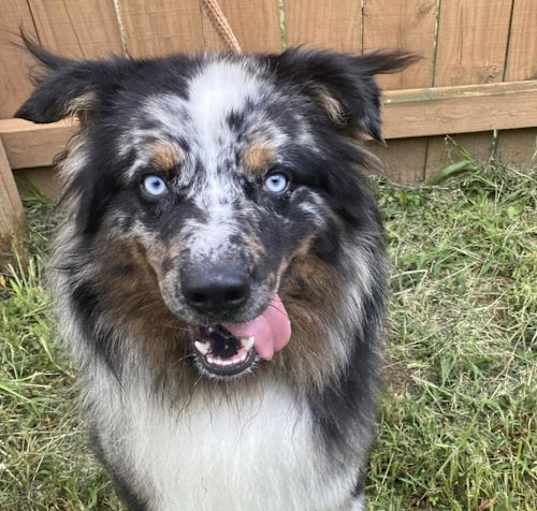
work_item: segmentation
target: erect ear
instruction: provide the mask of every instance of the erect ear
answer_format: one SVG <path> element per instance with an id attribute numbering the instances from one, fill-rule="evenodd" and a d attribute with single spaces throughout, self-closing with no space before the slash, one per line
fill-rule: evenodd
<path id="1" fill-rule="evenodd" d="M 99 114 L 103 99 L 108 94 L 117 88 L 123 69 L 129 63 L 127 59 L 117 57 L 107 60 L 72 60 L 52 54 L 28 38 L 23 33 L 22 38 L 26 48 L 42 65 L 41 73 L 32 77 L 36 87 L 29 98 L 17 111 L 14 116 L 38 123 L 48 123 L 57 121 L 69 115 L 76 115 L 83 121 L 88 121 Z"/>
<path id="2" fill-rule="evenodd" d="M 397 72 L 420 59 L 414 54 L 396 50 L 390 50 L 374 52 L 360 56 L 321 50 L 307 50 L 300 48 L 293 48 L 277 56 L 270 56 L 269 60 L 279 80 L 285 81 L 290 85 L 296 84 L 298 90 L 306 94 L 321 107 L 336 127 L 354 135 L 356 131 L 367 134 L 378 141 L 383 141 L 381 126 L 381 92 L 374 78 L 376 74 Z"/>

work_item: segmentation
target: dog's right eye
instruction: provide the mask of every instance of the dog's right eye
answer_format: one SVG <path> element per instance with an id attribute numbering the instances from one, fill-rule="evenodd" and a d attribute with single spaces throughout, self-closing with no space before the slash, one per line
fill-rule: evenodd
<path id="1" fill-rule="evenodd" d="M 154 197 L 158 197 L 164 195 L 168 190 L 167 186 L 164 180 L 160 177 L 156 175 L 147 175 L 143 180 L 142 185 L 143 189 L 149 196 Z"/>

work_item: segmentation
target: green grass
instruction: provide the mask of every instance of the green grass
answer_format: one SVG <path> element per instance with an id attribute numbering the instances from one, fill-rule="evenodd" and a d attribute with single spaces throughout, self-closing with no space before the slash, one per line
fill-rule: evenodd
<path id="1" fill-rule="evenodd" d="M 368 488 L 371 511 L 412 510 L 535 511 L 537 507 L 537 171 L 520 172 L 495 165 L 483 169 L 472 166 L 468 173 L 435 187 L 404 187 L 377 181 L 378 195 L 387 220 L 387 231 L 393 263 L 391 319 L 387 369 L 387 383 L 380 420 L 379 439 L 373 453 Z M 50 221 L 50 205 L 34 198 L 27 203 L 31 227 L 32 258 L 28 267 L 18 268 L 0 280 L 0 503 L 1 511 L 23 510 L 120 509 L 107 479 L 86 450 L 84 431 L 76 413 L 74 373 L 56 345 L 49 298 L 43 287 L 42 269 Z"/>

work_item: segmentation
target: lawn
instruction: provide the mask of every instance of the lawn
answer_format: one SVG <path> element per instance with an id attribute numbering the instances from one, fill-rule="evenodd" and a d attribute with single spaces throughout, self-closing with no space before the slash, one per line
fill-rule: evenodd
<path id="1" fill-rule="evenodd" d="M 537 171 L 519 171 L 491 164 L 433 187 L 404 187 L 377 180 L 375 184 L 384 213 L 393 266 L 390 335 L 386 371 L 387 381 L 380 418 L 379 438 L 372 457 L 367 491 L 370 497 L 370 511 L 416 510 L 537 511 Z M 84 431 L 77 414 L 74 371 L 56 345 L 49 298 L 44 288 L 43 271 L 47 241 L 51 228 L 51 205 L 35 197 L 27 199 L 32 259 L 28 265 L 0 278 L 0 511 L 51 510 L 120 510 L 107 478 L 88 453 Z"/>

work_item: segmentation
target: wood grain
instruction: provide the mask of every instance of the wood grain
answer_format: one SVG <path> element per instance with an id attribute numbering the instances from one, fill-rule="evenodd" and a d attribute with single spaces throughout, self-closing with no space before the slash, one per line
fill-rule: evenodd
<path id="1" fill-rule="evenodd" d="M 0 139 L 3 143 L 12 169 L 47 166 L 52 164 L 55 156 L 63 150 L 68 140 L 77 130 L 77 125 L 70 121 L 62 121 L 50 124 L 36 124 L 19 119 L 0 120 Z"/>
<path id="2" fill-rule="evenodd" d="M 426 89 L 391 91 L 385 95 L 384 117 L 386 138 L 398 138 L 433 135 L 476 132 L 497 129 L 511 129 L 534 126 L 537 120 L 537 80 L 522 82 L 505 82 L 490 84 L 453 87 L 439 87 Z"/>
<path id="3" fill-rule="evenodd" d="M 513 10 L 508 53 L 506 66 L 505 79 L 509 81 L 537 78 L 537 2 L 534 0 L 516 0 L 513 6 Z"/>
<path id="4" fill-rule="evenodd" d="M 16 183 L 21 195 L 30 194 L 36 191 L 54 201 L 60 200 L 61 192 L 61 182 L 56 168 L 52 166 L 40 167 L 24 169 L 20 169 L 14 174 Z"/>
<path id="5" fill-rule="evenodd" d="M 512 0 L 450 0 L 441 2 L 439 21 L 434 86 L 443 86 L 501 82 L 504 71 L 512 4 Z M 425 170 L 426 177 L 433 175 L 452 162 L 442 139 L 431 139 L 427 151 L 428 155 Z M 472 138 L 472 144 L 479 154 L 483 154 L 491 145 L 492 133 L 482 133 Z M 478 130 L 472 128 L 472 113 L 468 112 L 466 117 L 470 132 Z M 483 117 L 489 113 L 490 107 L 485 112 L 472 112 Z M 461 112 L 457 115 L 465 115 Z"/>
<path id="6" fill-rule="evenodd" d="M 426 142 L 423 138 L 406 138 L 404 139 L 396 139 L 386 140 L 386 146 L 376 143 L 369 143 L 367 147 L 369 151 L 376 155 L 382 163 L 383 171 L 383 175 L 394 181 L 401 183 L 415 183 L 423 180 L 424 163 L 425 155 L 424 149 Z"/>
<path id="7" fill-rule="evenodd" d="M 0 118 L 9 118 L 29 95 L 32 89 L 32 85 L 28 77 L 29 69 L 32 64 L 32 59 L 21 49 L 14 46 L 14 42 L 19 42 L 18 34 L 21 27 L 30 37 L 37 38 L 30 11 L 26 2 L 22 0 L 2 0 L 0 6 L 1 10 L 0 17 Z"/>
<path id="8" fill-rule="evenodd" d="M 363 36 L 364 52 L 381 48 L 399 48 L 416 53 L 422 57 L 421 61 L 402 72 L 378 77 L 379 84 L 386 90 L 425 87 L 432 86 L 433 82 L 435 28 L 437 16 L 438 0 L 422 0 L 418 2 L 414 0 L 364 0 Z"/>
<path id="9" fill-rule="evenodd" d="M 512 82 L 471 86 L 429 88 L 386 92 L 383 116 L 385 123 L 385 138 L 390 139 L 416 138 L 422 136 L 479 132 L 495 129 L 514 129 L 537 126 L 537 80 L 521 82 Z M 66 120 L 56 123 L 41 125 L 18 119 L 0 119 L 0 137 L 5 145 L 8 158 L 13 169 L 50 165 L 54 155 L 61 151 L 67 140 L 77 129 L 76 121 Z"/>
<path id="10" fill-rule="evenodd" d="M 450 0 L 441 2 L 438 36 L 438 45 L 434 85 L 443 86 L 498 82 L 502 80 L 503 75 L 508 37 L 512 0 Z"/>
<path id="11" fill-rule="evenodd" d="M 108 56 L 112 54 L 122 54 L 121 37 L 113 3 L 108 0 L 28 0 L 40 42 L 49 49 L 71 58 L 91 58 Z"/>
<path id="12" fill-rule="evenodd" d="M 259 0 L 255 1 L 247 0 L 219 0 L 219 4 L 241 46 L 242 50 L 246 52 L 265 52 L 269 51 L 276 52 L 281 49 L 281 39 L 278 4 L 273 0 Z M 213 51 L 225 51 L 229 50 L 214 27 L 212 22 L 204 9 L 202 21 L 205 49 Z"/>
<path id="13" fill-rule="evenodd" d="M 438 12 L 438 0 L 422 0 L 418 3 L 414 0 L 363 0 L 363 39 L 364 51 L 375 50 L 382 48 L 400 48 L 420 54 L 424 58 L 403 72 L 390 75 L 379 75 L 376 81 L 386 90 L 423 87 L 430 87 L 433 83 L 435 28 Z M 379 147 L 376 152 L 384 163 L 387 176 L 402 183 L 423 180 L 427 153 L 427 140 L 412 139 L 407 141 L 389 142 L 386 148 Z M 384 131 L 389 132 L 389 124 Z"/>
<path id="14" fill-rule="evenodd" d="M 17 241 L 18 236 L 22 230 L 24 219 L 24 213 L 18 190 L 16 186 L 12 171 L 7 158 L 2 142 L 0 140 L 0 260 L 4 260 L 6 255 L 10 251 L 12 243 Z"/>
<path id="15" fill-rule="evenodd" d="M 288 45 L 293 46 L 304 44 L 314 47 L 329 48 L 340 51 L 345 51 L 358 53 L 362 52 L 362 15 L 360 2 L 355 0 L 326 0 L 317 5 L 309 0 L 285 0 L 284 7 Z"/>
<path id="16" fill-rule="evenodd" d="M 152 57 L 181 52 L 198 52 L 203 50 L 204 45 L 201 6 L 199 0 L 119 0 L 121 17 L 126 33 L 126 41 L 128 53 L 134 57 Z"/>
<path id="17" fill-rule="evenodd" d="M 533 0 L 517 0 L 514 2 L 505 76 L 505 80 L 526 80 L 537 77 L 537 2 Z M 505 163 L 523 168 L 535 165 L 537 158 L 537 129 L 503 131 L 498 135 L 497 154 L 498 158 Z"/>

